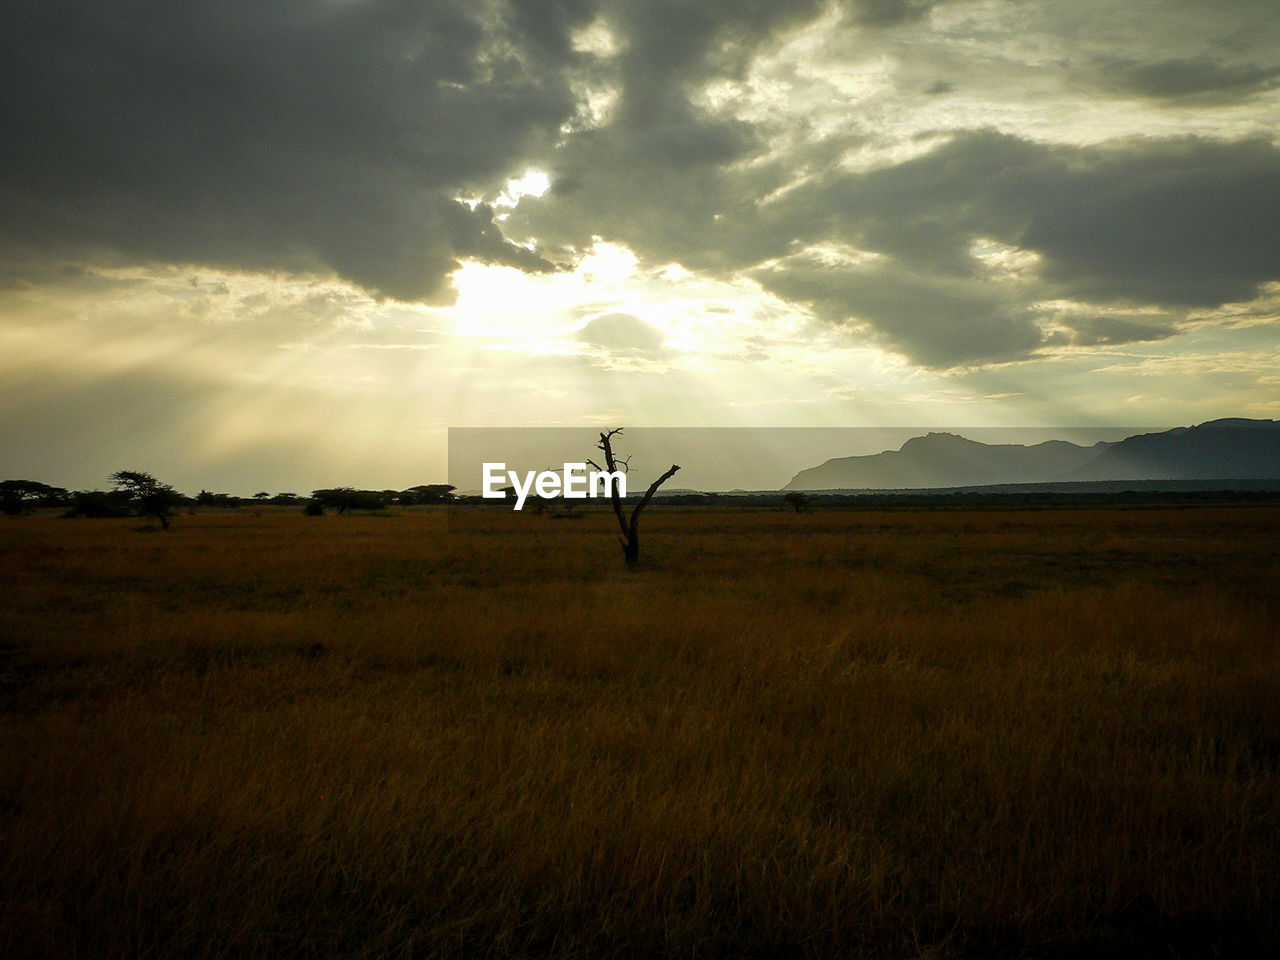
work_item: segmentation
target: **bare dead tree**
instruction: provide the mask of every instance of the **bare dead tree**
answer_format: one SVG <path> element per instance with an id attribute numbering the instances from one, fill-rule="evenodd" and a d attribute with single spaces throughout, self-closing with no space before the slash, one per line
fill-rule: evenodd
<path id="1" fill-rule="evenodd" d="M 633 509 L 629 519 L 625 515 L 623 502 L 616 483 L 609 483 L 612 507 L 621 530 L 620 541 L 627 566 L 634 567 L 638 559 L 639 553 L 638 522 L 641 514 L 662 484 L 669 479 L 681 468 L 674 463 L 670 468 L 653 482 Z M 604 452 L 605 468 L 610 475 L 620 471 L 626 473 L 629 469 L 629 458 L 617 458 L 612 448 L 612 438 L 621 433 L 623 428 L 615 428 L 601 433 L 598 448 Z M 602 468 L 593 461 L 587 460 L 599 472 Z"/>

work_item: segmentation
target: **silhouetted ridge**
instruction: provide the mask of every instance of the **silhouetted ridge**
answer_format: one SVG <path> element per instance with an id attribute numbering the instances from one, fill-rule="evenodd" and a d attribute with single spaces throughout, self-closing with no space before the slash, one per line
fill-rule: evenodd
<path id="1" fill-rule="evenodd" d="M 1111 446 L 1092 461 L 1065 479 L 1080 480 L 1152 479 L 1266 479 L 1280 477 L 1280 425 L 1277 421 L 1230 418 L 1159 433 L 1136 435 Z"/>
<path id="2" fill-rule="evenodd" d="M 1087 446 L 1056 439 L 1032 445 L 982 443 L 951 433 L 932 433 L 906 441 L 899 450 L 870 455 L 830 459 L 819 466 L 799 471 L 784 490 L 886 489 L 922 489 L 1007 484 L 1164 479 L 1280 479 L 1280 422 L 1230 418 Z"/>

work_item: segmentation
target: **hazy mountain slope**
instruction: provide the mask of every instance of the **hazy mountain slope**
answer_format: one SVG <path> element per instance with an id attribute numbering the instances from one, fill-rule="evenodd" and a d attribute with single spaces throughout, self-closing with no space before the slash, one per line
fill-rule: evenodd
<path id="1" fill-rule="evenodd" d="M 1224 419 L 1164 432 L 1133 436 L 1110 446 L 1091 461 L 1062 478 L 1072 480 L 1156 479 L 1236 479 L 1280 477 L 1280 421 L 1265 420 Z"/>
<path id="2" fill-rule="evenodd" d="M 1030 446 L 985 444 L 948 433 L 933 433 L 907 441 L 899 450 L 864 456 L 836 458 L 798 473 L 784 489 L 800 490 L 941 488 L 998 484 L 1163 479 L 1280 479 L 1280 421 L 1236 418 L 1130 437 L 1115 443 L 1100 443 L 1086 447 L 1063 441 L 1050 441 Z"/>
<path id="3" fill-rule="evenodd" d="M 1053 481 L 1084 466 L 1098 455 L 1108 444 L 1085 447 L 1064 441 L 1049 441 L 1029 446 L 1012 444 L 989 445 L 947 433 L 931 433 L 908 441 L 897 451 L 887 451 L 879 454 L 832 459 L 816 467 L 800 471 L 784 489 L 802 490 L 880 488 L 918 488 L 964 486 L 998 483 L 1029 483 Z"/>

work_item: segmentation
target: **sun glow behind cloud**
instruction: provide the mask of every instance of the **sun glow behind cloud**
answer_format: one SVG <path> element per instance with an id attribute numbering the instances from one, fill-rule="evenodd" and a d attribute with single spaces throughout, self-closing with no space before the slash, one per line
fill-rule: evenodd
<path id="1" fill-rule="evenodd" d="M 865 369 L 868 347 L 831 342 L 831 352 L 817 360 L 805 342 L 805 317 L 762 294 L 754 284 L 710 280 L 673 265 L 645 269 L 628 249 L 601 241 L 570 271 L 539 275 L 470 261 L 454 274 L 458 302 L 448 308 L 379 303 L 347 283 L 204 271 L 191 275 L 176 269 L 102 271 L 82 274 L 52 297 L 47 290 L 6 292 L 5 305 L 17 321 L 4 327 L 7 410 L 17 414 L 51 401 L 43 385 L 74 377 L 83 396 L 111 397 L 86 418 L 62 421 L 55 402 L 45 407 L 48 429 L 65 431 L 67 456 L 56 467 L 65 483 L 90 484 L 122 454 L 97 463 L 101 437 L 135 436 L 124 449 L 150 447 L 172 462 L 171 475 L 179 485 L 230 483 L 248 467 L 256 485 L 293 488 L 304 476 L 316 483 L 410 483 L 438 477 L 447 426 L 505 423 L 517 409 L 525 422 L 549 424 L 620 422 L 678 426 L 761 423 L 761 411 L 741 404 L 742 393 L 777 398 L 776 422 L 794 424 L 796 408 L 787 400 L 805 401 L 800 420 L 817 425 L 840 422 L 844 402 L 837 393 L 814 403 L 809 378 L 857 379 L 857 371 L 837 375 L 843 357 Z M 644 352 L 587 342 L 579 333 L 595 318 L 621 312 L 661 332 L 661 349 Z"/>
<path id="2" fill-rule="evenodd" d="M 494 203 L 495 208 L 502 210 L 509 210 L 517 205 L 524 196 L 541 197 L 551 186 L 550 178 L 546 172 L 534 169 L 525 172 L 522 176 L 507 181 L 503 192 Z"/>
<path id="3" fill-rule="evenodd" d="M 2 333 L 5 411 L 16 418 L 41 410 L 47 430 L 63 432 L 66 455 L 50 467 L 54 481 L 91 486 L 128 459 L 164 460 L 178 486 L 250 486 L 291 489 L 309 482 L 408 486 L 442 476 L 446 428 L 510 423 L 514 411 L 529 425 L 776 426 L 1014 425 L 1103 423 L 1155 401 L 1186 419 L 1232 390 L 1246 395 L 1280 360 L 1268 343 L 1269 326 L 1249 320 L 1262 308 L 1242 309 L 1234 327 L 1211 323 L 1197 336 L 1201 349 L 1185 356 L 1166 343 L 1060 354 L 1060 358 L 948 373 L 924 372 L 861 336 L 821 324 L 745 279 L 727 283 L 673 264 L 647 266 L 622 244 L 597 241 L 572 269 L 543 275 L 469 261 L 455 272 L 456 304 L 434 307 L 377 301 L 346 282 L 167 268 L 78 272 L 57 288 L 10 289 L 0 297 L 11 320 Z M 582 335 L 594 320 L 621 315 L 658 336 L 642 346 Z M 993 242 L 976 241 L 972 254 L 993 271 L 1007 272 L 1035 268 L 1025 253 Z M 1065 416 L 1062 398 L 1084 376 L 1092 392 Z M 834 263 L 862 259 L 858 251 L 816 248 L 807 254 Z M 48 386 L 71 377 L 81 386 L 66 402 Z M 1275 404 L 1242 403 L 1240 410 L 1262 416 L 1276 413 Z M 1152 384 L 1150 373 L 1160 373 L 1158 390 L 1134 392 L 1135 381 Z M 75 415 L 72 409 L 85 402 L 94 413 Z"/>

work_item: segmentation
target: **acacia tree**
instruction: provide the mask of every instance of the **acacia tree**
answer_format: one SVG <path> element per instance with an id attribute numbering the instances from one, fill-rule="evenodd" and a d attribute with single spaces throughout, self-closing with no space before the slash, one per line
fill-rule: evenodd
<path id="1" fill-rule="evenodd" d="M 311 494 L 312 500 L 321 506 L 335 509 L 341 515 L 350 510 L 379 510 L 386 506 L 386 499 L 382 493 L 373 491 L 361 490 L 351 487 L 316 489 Z"/>
<path id="2" fill-rule="evenodd" d="M 452 485 L 436 483 L 415 486 L 399 492 L 398 497 L 399 502 L 404 505 L 420 505 L 442 503 L 447 503 L 453 499 L 452 491 L 456 488 Z"/>
<path id="3" fill-rule="evenodd" d="M 793 508 L 796 513 L 804 512 L 809 509 L 810 503 L 808 496 L 800 491 L 793 490 L 785 492 L 784 501 Z"/>
<path id="4" fill-rule="evenodd" d="M 634 567 L 638 559 L 639 551 L 638 524 L 640 516 L 661 485 L 680 469 L 679 465 L 674 464 L 650 485 L 642 498 L 635 506 L 628 520 L 625 514 L 617 483 L 609 483 L 612 507 L 621 531 L 620 541 L 627 567 Z M 614 428 L 600 434 L 598 448 L 604 452 L 605 468 L 611 474 L 629 471 L 629 459 L 617 458 L 612 448 L 612 438 L 622 432 L 622 428 Z M 587 460 L 598 471 L 603 469 L 593 461 Z"/>
<path id="5" fill-rule="evenodd" d="M 169 528 L 168 517 L 172 514 L 172 509 L 182 502 L 182 495 L 171 486 L 144 472 L 134 471 L 119 471 L 111 475 L 110 479 L 115 485 L 117 490 L 128 494 L 131 504 L 141 516 L 154 516 L 159 520 L 164 530 Z"/>
<path id="6" fill-rule="evenodd" d="M 0 500 L 5 514 L 16 516 L 27 512 L 33 505 L 58 505 L 66 502 L 69 495 L 66 489 L 51 486 L 37 481 L 19 480 L 6 480 L 0 483 Z"/>

